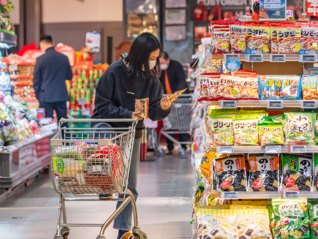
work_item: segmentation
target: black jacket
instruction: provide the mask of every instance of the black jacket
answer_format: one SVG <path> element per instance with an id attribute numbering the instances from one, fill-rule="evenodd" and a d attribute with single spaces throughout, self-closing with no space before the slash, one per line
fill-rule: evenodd
<path id="1" fill-rule="evenodd" d="M 168 79 L 172 93 L 173 93 L 180 90 L 186 89 L 188 86 L 186 82 L 186 78 L 182 65 L 178 61 L 170 60 L 170 62 L 169 66 L 167 70 Z M 167 71 L 162 71 L 160 80 L 165 93 L 166 95 L 165 76 L 165 72 Z"/>
<path id="2" fill-rule="evenodd" d="M 135 110 L 135 99 L 142 99 L 149 98 L 149 111 L 148 115 L 151 120 L 163 120 L 170 112 L 170 110 L 162 110 L 160 106 L 160 101 L 162 98 L 162 88 L 159 79 L 151 80 L 134 80 L 128 77 L 128 71 L 127 67 L 122 60 L 120 60 L 110 65 L 109 67 L 99 80 L 96 90 L 95 103 L 93 118 L 110 119 L 131 118 L 132 114 Z M 136 138 L 141 138 L 141 131 L 144 127 L 143 120 L 138 123 L 137 127 Z M 126 124 L 112 123 L 112 127 L 123 127 L 128 125 Z"/>
<path id="3" fill-rule="evenodd" d="M 46 50 L 46 53 L 42 55 L 37 58 L 35 67 L 33 75 L 33 81 L 36 98 L 41 102 L 51 103 L 52 102 L 64 102 L 69 100 L 65 80 L 72 80 L 72 70 L 68 59 L 65 55 L 58 52 L 53 47 Z"/>

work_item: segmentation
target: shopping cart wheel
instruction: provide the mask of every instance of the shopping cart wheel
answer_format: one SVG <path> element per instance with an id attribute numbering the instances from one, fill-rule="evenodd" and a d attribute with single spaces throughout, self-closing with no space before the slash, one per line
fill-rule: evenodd
<path id="1" fill-rule="evenodd" d="M 182 148 L 180 149 L 179 150 L 179 157 L 182 159 L 187 159 L 187 152 Z"/>
<path id="2" fill-rule="evenodd" d="M 158 156 L 160 157 L 164 157 L 165 155 L 165 153 L 164 148 L 163 150 L 160 146 L 158 149 Z"/>
<path id="3" fill-rule="evenodd" d="M 70 230 L 70 228 L 65 226 L 64 225 L 61 229 L 61 235 L 63 236 L 57 236 L 57 235 L 53 238 L 56 239 L 68 239 L 69 234 Z"/>
<path id="4" fill-rule="evenodd" d="M 134 239 L 148 239 L 147 235 L 145 235 L 147 234 L 141 231 L 138 233 L 134 233 Z"/>

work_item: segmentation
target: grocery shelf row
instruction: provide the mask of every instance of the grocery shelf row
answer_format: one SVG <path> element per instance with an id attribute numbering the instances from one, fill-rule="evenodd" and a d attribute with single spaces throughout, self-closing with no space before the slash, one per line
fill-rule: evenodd
<path id="1" fill-rule="evenodd" d="M 286 146 L 274 145 L 270 145 L 272 146 L 212 146 L 212 150 L 214 150 L 218 153 L 226 154 L 239 153 L 317 153 L 318 151 L 318 145 L 308 146 L 304 145 Z"/>
<path id="2" fill-rule="evenodd" d="M 215 195 L 220 197 L 224 199 L 246 199 L 250 200 L 259 199 L 264 199 L 281 198 L 285 196 L 285 198 L 318 198 L 318 192 L 312 192 L 308 191 L 308 192 L 291 191 L 286 194 L 282 195 L 282 192 L 223 192 L 221 193 L 215 192 Z"/>

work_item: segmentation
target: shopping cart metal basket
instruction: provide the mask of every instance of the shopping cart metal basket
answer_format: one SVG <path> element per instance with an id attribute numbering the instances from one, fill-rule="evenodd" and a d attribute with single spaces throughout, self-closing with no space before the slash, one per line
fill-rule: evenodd
<path id="1" fill-rule="evenodd" d="M 177 134 L 190 134 L 190 125 L 192 114 L 192 106 L 193 106 L 191 94 L 183 94 L 175 101 L 171 105 L 171 112 L 168 117 L 163 120 L 163 128 L 159 131 L 158 141 L 159 143 L 162 135 L 173 142 L 179 146 L 179 152 L 180 158 L 184 159 L 187 158 L 187 153 L 182 147 L 182 145 L 189 145 L 193 143 L 189 141 L 184 142 L 180 142 L 170 135 Z M 158 152 L 160 157 L 163 157 L 165 155 L 165 151 L 158 145 Z"/>
<path id="2" fill-rule="evenodd" d="M 58 212 L 57 231 L 54 239 L 63 239 L 68 238 L 70 227 L 101 227 L 100 232 L 96 239 L 106 239 L 105 234 L 105 230 L 128 204 L 132 204 L 134 219 L 134 224 L 133 233 L 135 238 L 146 239 L 147 235 L 138 228 L 138 221 L 136 205 L 132 192 L 127 188 L 133 147 L 134 143 L 135 131 L 137 121 L 133 119 L 108 120 L 92 119 L 79 119 L 73 120 L 61 119 L 60 125 L 67 123 L 73 123 L 73 128 L 68 128 L 60 126 L 58 132 L 50 141 L 52 158 L 51 171 L 51 177 L 55 191 L 60 195 L 60 199 Z M 100 194 L 117 194 L 122 196 L 117 198 L 113 197 L 110 201 L 122 201 L 121 206 L 102 224 L 73 224 L 67 222 L 65 201 L 97 201 Z M 89 128 L 76 128 L 77 123 L 87 123 L 92 126 Z M 107 127 L 108 123 L 122 124 L 126 127 L 117 128 Z"/>

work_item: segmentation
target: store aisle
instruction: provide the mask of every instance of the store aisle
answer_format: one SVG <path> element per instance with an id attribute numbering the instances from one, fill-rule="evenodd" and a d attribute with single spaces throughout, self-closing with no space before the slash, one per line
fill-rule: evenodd
<path id="1" fill-rule="evenodd" d="M 168 157 L 154 162 L 142 162 L 140 170 L 139 185 L 140 196 L 137 204 L 139 211 L 139 218 L 141 227 L 148 235 L 150 239 L 165 238 L 169 239 L 176 238 L 191 238 L 191 227 L 190 223 L 192 206 L 191 202 L 192 198 L 193 176 L 192 168 L 188 159 L 187 161 L 172 157 Z M 49 239 L 54 238 L 57 213 L 58 198 L 56 193 L 51 187 L 51 183 L 48 175 L 42 177 L 25 191 L 20 193 L 12 198 L 0 203 L 0 239 Z M 98 223 L 104 221 L 114 207 L 114 203 L 100 201 L 98 202 L 73 202 L 67 204 L 68 214 L 68 218 L 70 222 L 83 222 Z M 69 239 L 95 239 L 98 233 L 98 228 L 72 228 Z M 116 238 L 116 232 L 111 229 L 106 231 L 106 235 L 107 239 L 111 239 Z"/>

